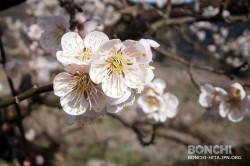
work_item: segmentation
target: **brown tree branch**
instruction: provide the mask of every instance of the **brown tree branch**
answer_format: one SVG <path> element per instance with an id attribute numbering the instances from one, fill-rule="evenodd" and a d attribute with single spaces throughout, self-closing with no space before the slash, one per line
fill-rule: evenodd
<path id="1" fill-rule="evenodd" d="M 26 1 L 27 0 L 1 0 L 0 3 L 0 11 L 2 11 L 12 7 L 20 4 Z"/>
<path id="2" fill-rule="evenodd" d="M 46 85 L 41 87 L 33 87 L 33 88 L 26 91 L 14 97 L 11 97 L 5 100 L 1 101 L 0 102 L 0 108 L 6 107 L 8 106 L 16 103 L 17 104 L 21 101 L 34 96 L 42 93 L 49 92 L 53 91 L 53 84 L 48 84 L 50 85 Z"/>
<path id="3" fill-rule="evenodd" d="M 70 30 L 72 30 L 73 31 L 77 25 L 78 24 L 75 18 L 76 17 L 76 13 L 79 12 L 83 12 L 81 8 L 73 1 L 75 0 L 59 0 L 60 6 L 64 8 L 69 15 L 70 17 L 70 21 L 69 19 L 70 25 Z"/>

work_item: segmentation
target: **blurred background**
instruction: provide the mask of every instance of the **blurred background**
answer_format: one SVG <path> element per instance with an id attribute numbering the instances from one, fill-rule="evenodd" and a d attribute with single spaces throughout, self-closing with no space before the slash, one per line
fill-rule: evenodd
<path id="1" fill-rule="evenodd" d="M 158 42 L 161 46 L 153 52 L 153 62 L 155 77 L 165 80 L 167 86 L 166 91 L 178 96 L 179 102 L 178 112 L 175 118 L 169 119 L 163 124 L 157 125 L 154 141 L 149 146 L 143 146 L 131 124 L 137 124 L 145 140 L 149 140 L 152 133 L 152 125 L 141 123 L 141 118 L 136 114 L 137 100 L 132 107 L 126 108 L 116 115 L 107 115 L 69 126 L 65 122 L 65 114 L 60 105 L 59 99 L 51 92 L 32 97 L 19 103 L 21 117 L 16 113 L 14 104 L 0 109 L 0 166 L 24 165 L 87 166 L 152 166 L 175 165 L 250 165 L 250 117 L 248 113 L 240 123 L 233 123 L 221 118 L 215 113 L 202 108 L 198 102 L 199 90 L 197 86 L 207 83 L 226 89 L 234 82 L 249 84 L 250 42 L 250 2 L 246 0 L 109 0 L 42 0 L 0 0 L 0 35 L 5 52 L 6 59 L 0 61 L 10 62 L 14 64 L 6 78 L 6 70 L 1 64 L 0 77 L 0 100 L 4 100 L 11 96 L 8 77 L 12 80 L 15 92 L 19 94 L 35 86 L 40 86 L 51 84 L 55 76 L 63 70 L 63 66 L 58 62 L 55 55 L 45 51 L 41 46 L 39 42 L 41 30 L 36 22 L 40 17 L 62 15 L 74 25 L 76 30 L 81 31 L 86 21 L 95 20 L 98 24 L 95 29 L 106 32 L 110 38 L 133 39 L 149 38 Z M 233 145 L 233 154 L 242 156 L 242 160 L 187 160 L 187 148 L 188 144 L 197 145 Z M 25 142 L 22 137 L 20 131 L 20 124 L 22 120 Z"/>

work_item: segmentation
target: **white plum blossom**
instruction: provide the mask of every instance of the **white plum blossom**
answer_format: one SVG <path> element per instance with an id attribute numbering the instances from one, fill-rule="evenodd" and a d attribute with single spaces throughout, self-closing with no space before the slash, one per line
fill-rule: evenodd
<path id="1" fill-rule="evenodd" d="M 150 122 L 155 123 L 161 123 L 165 122 L 168 118 L 172 118 L 176 116 L 177 110 L 177 108 L 179 104 L 178 98 L 174 95 L 170 93 L 164 93 L 165 86 L 166 86 L 164 81 L 160 79 L 155 79 L 152 83 L 147 85 L 143 91 L 142 95 L 138 97 L 138 106 L 137 110 L 138 114 L 143 115 L 145 115 Z"/>
<path id="2" fill-rule="evenodd" d="M 203 31 L 197 31 L 196 34 L 199 41 L 204 41 L 206 37 L 206 33 Z"/>
<path id="3" fill-rule="evenodd" d="M 138 104 L 139 108 L 136 110 L 140 113 L 138 114 L 146 115 L 146 116 L 150 121 L 154 123 L 158 123 L 161 122 L 161 123 L 165 122 L 168 118 L 174 118 L 177 112 L 177 109 L 179 102 L 176 96 L 172 94 L 168 93 L 166 93 L 163 95 L 159 95 L 152 93 L 146 93 L 138 98 Z"/>
<path id="4" fill-rule="evenodd" d="M 227 117 L 230 121 L 234 122 L 238 122 L 242 120 L 246 113 L 247 112 L 249 111 L 249 95 L 244 89 L 241 84 L 237 83 L 233 83 L 230 88 L 230 90 L 226 97 L 226 99 L 222 102 L 221 103 L 219 107 L 219 112 L 222 118 L 223 117 Z"/>
<path id="5" fill-rule="evenodd" d="M 61 39 L 64 34 L 69 31 L 70 31 L 70 26 L 69 21 L 67 21 L 64 17 L 60 16 L 48 17 L 47 15 L 46 17 L 42 17 L 38 19 L 38 24 L 43 31 L 42 35 L 41 33 L 40 43 L 44 50 L 50 53 L 54 54 L 58 51 L 61 50 Z"/>
<path id="6" fill-rule="evenodd" d="M 35 161 L 36 165 L 44 165 L 44 161 L 45 163 L 44 158 L 42 155 L 38 155 L 36 156 L 35 157 Z"/>
<path id="7" fill-rule="evenodd" d="M 90 65 L 90 64 L 92 60 L 96 55 L 102 45 L 109 40 L 108 36 L 102 32 L 97 31 L 93 31 L 88 34 L 83 40 L 77 33 L 73 32 L 68 32 L 62 36 L 61 42 L 62 50 L 64 51 L 58 51 L 56 54 L 58 60 L 65 66 L 70 65 L 68 64 L 74 63 L 80 65 Z"/>
<path id="8" fill-rule="evenodd" d="M 228 10 L 223 10 L 222 14 L 223 18 L 227 18 L 230 17 L 231 14 L 230 13 Z"/>
<path id="9" fill-rule="evenodd" d="M 42 32 L 41 27 L 40 29 L 39 25 L 35 24 L 33 24 L 29 27 L 28 36 L 29 38 L 33 40 L 39 40 Z"/>
<path id="10" fill-rule="evenodd" d="M 125 107 L 132 105 L 135 98 L 131 91 L 128 91 L 128 93 L 120 98 L 111 98 L 105 95 L 102 91 L 101 87 L 93 82 L 92 81 L 89 76 L 89 66 L 83 65 L 82 66 L 75 64 L 71 64 L 65 67 L 66 72 L 62 72 L 55 77 L 53 85 L 54 85 L 54 94 L 60 97 L 60 102 L 64 111 L 66 112 L 66 121 L 68 125 L 72 125 L 74 123 L 80 123 L 85 122 L 89 120 L 103 115 L 108 112 L 111 113 L 117 113 Z"/>
<path id="11" fill-rule="evenodd" d="M 93 81 L 97 84 L 101 83 L 103 91 L 107 96 L 115 98 L 119 98 L 127 94 L 132 89 L 138 90 L 142 90 L 145 83 L 152 80 L 154 73 L 153 75 L 152 68 L 148 65 L 151 59 L 147 57 L 146 49 L 142 44 L 137 41 L 129 40 L 122 42 L 118 39 L 114 39 L 107 42 L 101 46 L 97 57 L 93 59 L 90 70 L 90 76 Z"/>
<path id="12" fill-rule="evenodd" d="M 215 53 L 216 51 L 216 46 L 212 44 L 207 46 L 207 50 L 212 53 Z"/>
<path id="13" fill-rule="evenodd" d="M 89 66 L 80 66 L 75 64 L 71 64 L 65 67 L 65 72 L 60 73 L 56 76 L 53 83 L 55 96 L 56 95 L 60 97 L 60 102 L 62 106 L 63 109 L 67 114 L 77 116 L 75 115 L 80 115 L 86 113 L 87 110 L 91 110 L 93 111 L 100 112 L 104 109 L 105 105 L 106 102 L 104 93 L 102 91 L 100 86 L 95 84 L 90 78 L 89 75 Z"/>
<path id="14" fill-rule="evenodd" d="M 211 6 L 209 6 L 205 8 L 204 7 L 202 15 L 206 17 L 211 17 L 216 16 L 219 12 L 219 8 Z"/>
<path id="15" fill-rule="evenodd" d="M 138 105 L 141 109 L 138 110 L 143 112 L 138 112 L 144 114 L 154 113 L 158 111 L 164 110 L 164 104 L 163 97 L 154 93 L 148 92 L 147 93 L 143 93 L 142 95 L 138 97 Z"/>
<path id="16" fill-rule="evenodd" d="M 34 129 L 30 129 L 26 131 L 25 134 L 25 138 L 29 141 L 33 141 L 35 139 L 36 135 L 36 133 Z"/>
<path id="17" fill-rule="evenodd" d="M 217 87 L 215 87 L 209 84 L 204 84 L 206 85 L 201 86 L 200 91 L 201 89 L 201 94 L 199 96 L 199 104 L 203 107 L 209 109 L 218 109 L 218 107 L 221 102 L 225 97 L 225 96 L 227 93 L 224 89 Z"/>

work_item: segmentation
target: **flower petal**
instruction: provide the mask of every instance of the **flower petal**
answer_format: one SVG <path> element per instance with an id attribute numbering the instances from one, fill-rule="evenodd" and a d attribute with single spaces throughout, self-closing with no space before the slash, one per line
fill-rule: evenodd
<path id="1" fill-rule="evenodd" d="M 177 97 L 174 95 L 170 93 L 165 93 L 163 97 L 165 102 L 164 102 L 166 105 L 166 113 L 167 117 L 172 118 L 175 116 L 176 116 L 177 110 L 178 104 L 179 106 L 179 101 Z"/>
<path id="2" fill-rule="evenodd" d="M 154 79 L 152 82 L 151 81 L 148 85 L 147 83 L 146 92 L 147 90 L 147 89 L 152 88 L 154 92 L 155 91 L 158 95 L 163 95 L 164 91 L 165 87 L 166 89 L 166 84 L 164 80 L 159 78 Z"/>
<path id="3" fill-rule="evenodd" d="M 146 77 L 148 73 L 147 72 L 147 68 L 145 66 L 138 64 L 132 64 L 134 65 L 127 66 L 127 67 L 124 72 L 126 73 L 125 76 L 125 84 L 129 87 L 134 89 L 138 89 L 142 86 L 143 86 L 145 78 Z"/>
<path id="4" fill-rule="evenodd" d="M 201 93 L 199 96 L 199 104 L 203 107 L 207 108 L 211 108 L 213 106 L 212 102 L 211 98 L 212 100 L 212 96 L 207 94 L 208 93 Z"/>
<path id="5" fill-rule="evenodd" d="M 147 72 L 145 78 L 146 79 L 142 82 L 145 84 L 148 84 L 149 83 L 153 80 L 154 76 L 153 69 L 155 69 L 151 66 L 147 67 Z"/>
<path id="6" fill-rule="evenodd" d="M 205 84 L 201 86 L 201 92 L 212 94 L 210 93 L 214 93 L 214 91 L 215 91 L 213 86 L 209 84 Z"/>
<path id="7" fill-rule="evenodd" d="M 84 73 L 89 73 L 89 71 L 90 67 L 86 65 L 78 65 L 73 63 L 71 64 L 67 65 L 69 66 L 64 67 L 64 70 L 72 74 L 75 74 L 76 72 L 77 71 L 83 74 Z"/>
<path id="8" fill-rule="evenodd" d="M 120 105 L 116 105 L 110 106 L 112 105 L 107 105 L 107 112 L 112 113 L 117 113 L 123 109 L 124 105 L 125 104 L 118 104 Z"/>
<path id="9" fill-rule="evenodd" d="M 53 82 L 53 86 L 55 95 L 60 96 L 58 97 L 64 96 L 71 92 L 73 88 L 74 85 L 69 83 L 72 79 L 71 75 L 65 72 L 58 74 L 55 78 Z"/>
<path id="10" fill-rule="evenodd" d="M 132 106 L 135 100 L 135 95 L 133 94 L 132 93 L 128 99 L 127 99 L 125 103 L 125 107 L 127 107 Z"/>
<path id="11" fill-rule="evenodd" d="M 230 87 L 230 92 L 233 97 L 238 98 L 241 100 L 243 100 L 245 98 L 246 94 L 245 90 L 244 89 L 241 84 L 237 83 L 233 83 Z"/>
<path id="12" fill-rule="evenodd" d="M 74 32 L 68 32 L 62 36 L 61 43 L 62 48 L 64 52 L 64 57 L 72 58 L 76 57 L 83 51 L 84 45 L 82 38 L 76 33 Z"/>
<path id="13" fill-rule="evenodd" d="M 91 105 L 92 103 L 91 107 L 94 111 L 99 112 L 101 112 L 104 108 L 106 104 L 106 100 L 104 95 L 100 92 L 102 90 L 98 90 L 96 97 L 95 95 L 92 95 L 91 98 Z"/>
<path id="14" fill-rule="evenodd" d="M 157 111 L 158 108 L 152 109 L 145 100 L 145 97 L 143 96 L 139 96 L 138 101 L 137 99 L 138 104 L 141 109 L 141 111 L 145 114 L 151 113 Z"/>
<path id="15" fill-rule="evenodd" d="M 243 118 L 245 114 L 246 113 L 242 110 L 235 110 L 230 112 L 229 111 L 228 118 L 229 120 L 233 122 L 238 122 L 242 121 Z"/>
<path id="16" fill-rule="evenodd" d="M 60 39 L 62 38 L 58 38 L 54 36 L 53 35 L 51 32 L 49 32 L 46 31 L 42 33 L 39 42 L 40 40 L 41 47 L 46 51 L 50 53 L 54 54 L 58 51 L 62 49 L 60 42 Z"/>
<path id="17" fill-rule="evenodd" d="M 114 50 L 112 49 L 116 49 L 118 50 L 122 47 L 126 48 L 125 47 L 121 41 L 120 39 L 113 39 L 111 40 L 110 40 L 106 42 L 101 46 L 99 50 L 100 50 L 98 53 L 99 56 L 103 56 L 101 55 L 106 54 L 108 53 L 109 55 L 110 51 Z"/>
<path id="18" fill-rule="evenodd" d="M 219 112 L 221 117 L 225 118 L 227 115 L 229 111 L 228 104 L 226 102 L 222 102 L 221 104 L 220 102 L 219 108 Z"/>
<path id="19" fill-rule="evenodd" d="M 105 33 L 97 31 L 92 31 L 94 32 L 91 32 L 85 37 L 84 42 L 85 47 L 93 49 L 92 50 L 92 52 L 96 53 L 98 52 L 100 47 L 106 42 L 110 39 L 108 37 Z"/>
<path id="20" fill-rule="evenodd" d="M 88 20 L 90 21 L 87 21 L 81 24 L 82 26 L 83 27 L 77 30 L 79 30 L 79 34 L 83 37 L 85 36 L 92 31 L 94 31 L 97 27 L 99 23 L 97 21 L 93 20 Z"/>
<path id="21" fill-rule="evenodd" d="M 65 66 L 66 66 L 73 63 L 81 65 L 81 64 L 85 64 L 83 63 L 74 57 L 69 54 L 64 52 L 65 51 L 57 51 L 56 56 L 58 61 L 60 62 Z"/>
<path id="22" fill-rule="evenodd" d="M 107 77 L 105 81 L 103 81 L 102 86 L 102 88 L 104 92 L 107 96 L 115 98 L 119 98 L 126 94 L 127 92 L 127 87 L 124 82 L 122 76 L 116 73 L 114 73 Z"/>
<path id="23" fill-rule="evenodd" d="M 107 104 L 107 106 L 108 112 L 113 113 L 117 113 L 123 109 L 124 107 L 128 107 L 132 105 L 134 102 L 135 98 L 134 94 L 129 93 L 131 94 L 130 95 L 126 95 L 126 97 L 123 97 L 117 100 L 115 100 L 111 103 L 113 104 L 117 104 L 115 105 Z M 123 100 L 127 99 L 126 100 L 126 101 Z M 130 98 L 127 98 L 128 97 Z"/>
<path id="24" fill-rule="evenodd" d="M 159 114 L 159 120 L 162 124 L 163 123 L 167 120 L 167 114 Z"/>
<path id="25" fill-rule="evenodd" d="M 156 48 L 160 46 L 160 44 L 155 41 L 151 39 L 144 39 L 149 43 L 150 47 Z"/>
<path id="26" fill-rule="evenodd" d="M 140 63 L 146 64 L 150 64 L 149 63 L 152 59 L 152 53 L 150 54 L 148 54 L 146 49 L 142 44 L 137 41 L 131 40 L 127 40 L 122 43 L 125 45 L 126 49 L 125 48 L 125 53 L 127 56 L 136 58 L 136 61 Z"/>
<path id="27" fill-rule="evenodd" d="M 67 114 L 74 115 L 80 115 L 84 113 L 89 107 L 89 103 L 85 100 L 84 95 L 83 93 L 78 93 L 75 90 L 70 93 L 60 98 L 60 102 L 63 109 Z"/>
<path id="28" fill-rule="evenodd" d="M 97 84 L 101 83 L 103 80 L 107 79 L 107 74 L 108 72 L 107 67 L 108 69 L 108 64 L 106 63 L 102 57 L 98 58 L 98 60 L 93 59 L 90 69 L 90 76 L 91 80 Z"/>
<path id="29" fill-rule="evenodd" d="M 106 99 L 108 104 L 111 105 L 111 106 L 120 104 L 125 102 L 129 99 L 131 95 L 131 91 L 127 89 L 126 92 L 122 97 L 118 98 L 107 97 L 107 99 Z"/>

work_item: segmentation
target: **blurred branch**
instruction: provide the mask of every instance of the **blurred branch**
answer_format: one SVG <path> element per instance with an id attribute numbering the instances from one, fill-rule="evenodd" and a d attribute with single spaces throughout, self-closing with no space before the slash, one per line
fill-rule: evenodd
<path id="1" fill-rule="evenodd" d="M 215 144 L 214 141 L 208 138 L 207 137 L 207 136 L 202 133 L 198 131 L 194 131 L 185 126 L 177 127 L 173 126 L 157 125 L 152 125 L 153 129 L 151 137 L 148 141 L 145 141 L 143 138 L 143 134 L 141 130 L 138 127 L 137 128 L 138 124 L 136 121 L 131 124 L 129 123 L 119 116 L 118 115 L 109 113 L 108 115 L 117 120 L 129 129 L 133 130 L 137 135 L 137 137 L 142 146 L 147 146 L 153 144 L 156 136 L 161 138 L 166 139 L 172 140 L 178 143 L 185 145 L 185 146 L 190 144 L 194 145 L 203 144 Z M 156 128 L 158 127 L 162 127 L 160 128 L 168 129 L 168 132 L 166 133 L 161 133 L 160 131 L 156 132 Z M 145 124 L 149 124 L 148 123 L 144 121 Z M 144 122 L 140 122 L 138 123 L 143 123 Z M 170 132 L 171 134 L 168 133 Z"/>
<path id="2" fill-rule="evenodd" d="M 217 143 L 217 141 L 215 140 L 208 134 L 203 131 L 198 129 L 192 126 L 196 124 L 191 125 L 187 125 L 180 123 L 176 124 L 171 124 L 168 126 L 164 125 L 163 127 L 173 129 L 176 131 L 178 131 L 184 134 L 186 134 L 190 135 L 195 138 L 199 140 L 201 142 L 198 144 L 205 144 L 216 145 Z"/>
<path id="3" fill-rule="evenodd" d="M 220 75 L 224 75 L 229 78 L 232 79 L 234 78 L 231 73 L 231 70 L 230 72 L 223 70 L 215 69 L 211 67 L 202 65 L 194 64 L 192 64 L 192 67 L 198 69 L 206 71 Z M 160 47 L 156 49 L 156 53 L 157 52 L 165 56 L 181 63 L 187 66 L 188 68 L 190 65 L 190 61 L 185 60 L 185 59 L 180 57 L 177 55 L 175 55 L 164 50 L 165 49 Z"/>
<path id="4" fill-rule="evenodd" d="M 5 69 L 6 57 L 4 47 L 2 42 L 2 38 L 0 36 L 0 47 L 3 67 L 5 74 L 7 78 L 8 83 L 11 93 L 13 97 L 16 96 L 16 93 L 14 85 L 12 80 L 8 75 Z M 26 142 L 24 130 L 22 122 L 21 113 L 20 109 L 17 103 L 14 103 L 15 108 L 18 120 L 17 118 L 17 125 L 19 129 L 23 143 L 25 143 Z"/>
<path id="5" fill-rule="evenodd" d="M 179 26 L 181 27 L 177 29 L 179 33 L 181 38 L 186 42 L 191 45 L 194 49 L 202 54 L 207 56 L 210 57 L 211 57 L 211 54 L 203 49 L 203 48 L 200 43 L 196 42 L 189 37 L 186 33 L 183 26 Z"/>
<path id="6" fill-rule="evenodd" d="M 17 104 L 21 101 L 34 96 L 42 93 L 53 91 L 53 84 L 48 84 L 50 85 L 46 85 L 38 88 L 39 87 L 34 87 L 31 89 L 27 90 L 27 91 L 20 94 L 14 97 L 12 97 L 2 101 L 0 101 L 0 108 L 6 107 L 8 106 L 16 103 Z"/>
<path id="7" fill-rule="evenodd" d="M 77 5 L 74 1 L 75 0 L 59 0 L 59 3 L 61 7 L 65 9 L 68 14 L 69 14 L 70 18 L 69 23 L 70 21 L 70 30 L 72 30 L 73 31 L 77 25 L 77 21 L 75 20 L 75 16 L 77 12 L 83 12 L 83 11 L 80 6 Z"/>
<path id="8" fill-rule="evenodd" d="M 199 143 L 194 141 L 190 139 L 185 138 L 187 137 L 182 136 L 182 137 L 176 134 L 171 133 L 171 134 L 166 133 L 166 134 L 159 133 L 155 134 L 157 135 L 157 137 L 165 139 L 171 140 L 180 144 L 185 145 L 183 146 L 194 145 L 198 145 Z"/>
<path id="9" fill-rule="evenodd" d="M 249 22 L 250 20 L 250 16 L 248 15 L 238 15 L 236 16 L 231 16 L 227 18 L 209 18 L 201 17 L 185 16 L 178 18 L 164 18 L 151 24 L 150 28 L 154 31 L 157 31 L 160 27 L 167 26 L 179 25 L 188 24 L 195 22 L 203 21 L 216 22 L 225 22 L 229 24 L 232 24 L 238 22 Z"/>
<path id="10" fill-rule="evenodd" d="M 172 9 L 172 0 L 168 0 L 165 8 L 167 14 L 169 17 Z"/>
<path id="11" fill-rule="evenodd" d="M 3 11 L 4 10 L 12 7 L 20 4 L 26 1 L 27 0 L 1 0 L 0 3 L 0 11 Z"/>
<path id="12" fill-rule="evenodd" d="M 109 113 L 108 115 L 113 118 L 114 118 L 120 122 L 126 127 L 133 130 L 137 135 L 137 137 L 142 146 L 147 146 L 153 144 L 155 139 L 156 129 L 156 125 L 151 126 L 153 127 L 152 130 L 152 134 L 149 140 L 147 141 L 146 142 L 143 138 L 143 134 L 142 131 L 138 128 L 136 123 L 131 124 L 127 122 L 123 119 L 115 114 L 113 114 Z"/>
<path id="13" fill-rule="evenodd" d="M 14 142 L 9 135 L 9 134 L 1 129 L 0 130 L 0 135 L 1 141 L 7 140 L 6 141 L 7 146 L 9 146 L 11 151 L 11 155 L 13 163 L 14 166 L 19 166 L 21 165 L 18 160 L 16 146 Z"/>

